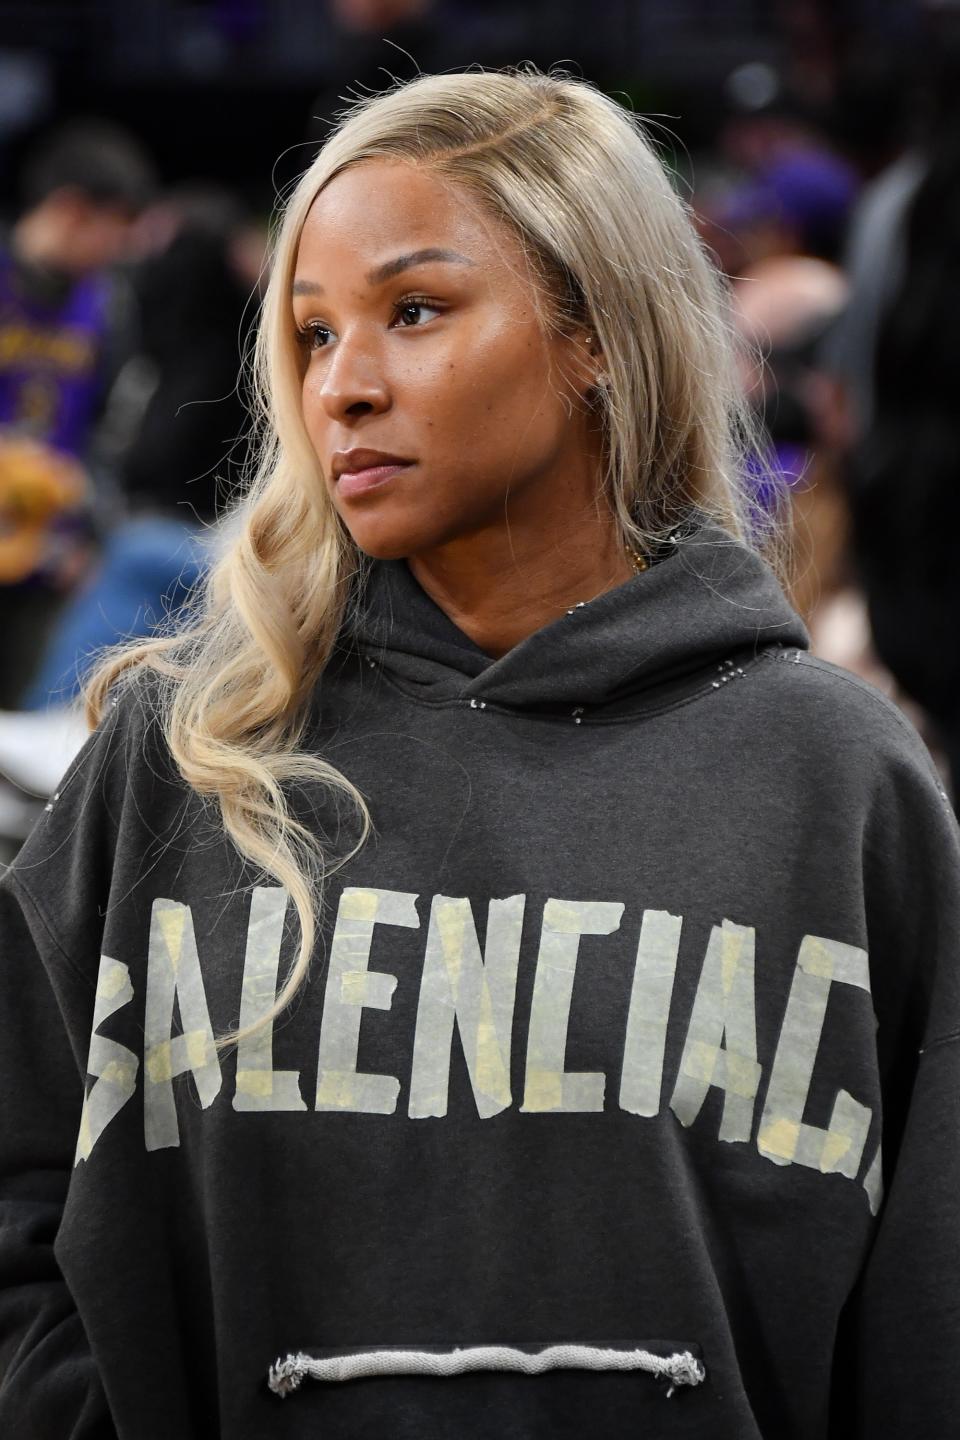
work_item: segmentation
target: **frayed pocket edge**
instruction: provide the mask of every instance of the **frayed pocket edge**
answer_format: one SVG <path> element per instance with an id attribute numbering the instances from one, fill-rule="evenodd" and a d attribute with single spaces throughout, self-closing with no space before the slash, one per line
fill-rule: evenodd
<path id="1" fill-rule="evenodd" d="M 483 1371 L 537 1376 L 552 1370 L 580 1370 L 596 1372 L 641 1372 L 666 1382 L 668 1397 L 680 1386 L 698 1386 L 706 1379 L 706 1369 L 694 1349 L 661 1347 L 669 1353 L 658 1354 L 648 1349 L 569 1343 L 561 1343 L 527 1348 L 504 1345 L 479 1345 L 448 1350 L 384 1347 L 315 1356 L 300 1352 L 278 1358 L 268 1371 L 268 1388 L 283 1399 L 298 1389 L 306 1378 L 334 1384 L 359 1379 L 409 1376 L 447 1378 Z"/>

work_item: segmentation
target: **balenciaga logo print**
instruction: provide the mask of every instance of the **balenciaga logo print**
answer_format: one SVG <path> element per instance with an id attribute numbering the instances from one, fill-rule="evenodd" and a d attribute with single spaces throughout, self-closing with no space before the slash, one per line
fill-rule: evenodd
<path id="1" fill-rule="evenodd" d="M 523 1115 L 602 1111 L 613 1104 L 636 1117 L 657 1117 L 665 1103 L 683 1128 L 696 1123 L 711 1088 L 723 1094 L 718 1140 L 750 1144 L 766 1160 L 860 1180 L 874 1214 L 881 1200 L 880 1146 L 864 1165 L 873 1111 L 842 1088 L 837 1091 L 827 1126 L 808 1124 L 805 1115 L 834 986 L 851 987 L 871 1007 L 866 951 L 820 935 L 802 936 L 774 1054 L 758 1055 L 755 992 L 755 929 L 725 919 L 710 930 L 676 1074 L 664 1074 L 683 918 L 663 910 L 644 910 L 640 918 L 616 1099 L 608 1073 L 566 1069 L 567 1044 L 581 937 L 610 935 L 620 930 L 626 906 L 618 902 L 548 898 L 542 907 L 525 1044 L 522 1095 L 511 1089 L 511 1062 L 520 1032 L 516 1002 L 526 895 L 490 899 L 482 948 L 471 901 L 437 894 L 430 900 L 411 1049 L 410 1082 L 403 1098 L 400 1077 L 358 1069 L 363 1010 L 390 1011 L 399 977 L 369 965 L 377 927 L 423 928 L 416 893 L 350 886 L 342 891 L 329 949 L 314 1072 L 273 1068 L 274 1025 L 263 1025 L 237 1046 L 235 1088 L 230 1102 L 235 1112 L 353 1112 L 422 1121 L 446 1116 L 456 1027 L 478 1116 L 486 1121 L 513 1106 Z M 142 1054 L 99 1033 L 107 1019 L 137 1000 L 128 965 L 105 955 L 101 961 L 88 1064 L 92 1081 L 83 1108 L 75 1160 L 87 1162 L 104 1132 L 142 1083 L 145 1145 L 149 1152 L 181 1144 L 174 1079 L 190 1073 L 204 1109 L 222 1093 L 224 1067 L 215 1043 L 192 911 L 172 898 L 153 901 L 146 972 Z M 280 887 L 260 887 L 252 893 L 240 993 L 239 1028 L 257 1025 L 275 1001 L 288 896 Z"/>

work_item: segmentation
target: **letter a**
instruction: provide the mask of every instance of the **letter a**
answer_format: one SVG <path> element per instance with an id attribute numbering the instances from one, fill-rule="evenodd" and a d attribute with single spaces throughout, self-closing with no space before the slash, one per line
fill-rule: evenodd
<path id="1" fill-rule="evenodd" d="M 722 927 L 712 927 L 670 1107 L 683 1125 L 689 1127 L 698 1115 L 710 1087 L 715 1086 L 725 1091 L 719 1138 L 725 1141 L 750 1141 L 753 1113 L 761 1072 L 757 1057 L 754 982 L 754 930 L 724 919 Z"/>
<path id="2" fill-rule="evenodd" d="M 144 1098 L 145 1143 L 148 1150 L 177 1146 L 180 1142 L 172 1079 L 190 1070 L 203 1108 L 210 1106 L 221 1088 L 221 1074 L 205 996 L 190 908 L 173 900 L 158 898 L 153 903 L 149 944 L 145 1018 L 145 1075 Z M 183 1034 L 172 1037 L 174 1002 L 178 1001 Z"/>

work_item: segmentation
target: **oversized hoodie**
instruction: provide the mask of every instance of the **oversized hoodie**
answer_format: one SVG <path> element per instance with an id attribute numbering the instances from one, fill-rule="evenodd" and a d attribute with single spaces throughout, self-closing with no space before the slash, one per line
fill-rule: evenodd
<path id="1" fill-rule="evenodd" d="M 125 692 L 80 757 L 2 885 L 0 924 L 0 1434 L 19 1440 L 452 1440 L 653 1436 L 708 1440 L 941 1440 L 960 1431 L 960 863 L 955 822 L 922 744 L 893 707 L 862 682 L 807 655 L 804 631 L 760 559 L 709 525 L 681 534 L 649 571 L 571 611 L 491 661 L 424 595 L 403 563 L 374 564 L 366 596 L 316 692 L 305 743 L 347 775 L 369 801 L 375 834 L 327 883 L 310 981 L 281 1019 L 231 1051 L 214 1040 L 265 1013 L 295 951 L 292 909 L 280 887 L 242 863 L 224 839 L 216 809 L 186 788 L 166 752 L 147 680 Z M 293 794 L 296 812 L 342 854 L 357 837 L 351 806 L 314 789 Z"/>

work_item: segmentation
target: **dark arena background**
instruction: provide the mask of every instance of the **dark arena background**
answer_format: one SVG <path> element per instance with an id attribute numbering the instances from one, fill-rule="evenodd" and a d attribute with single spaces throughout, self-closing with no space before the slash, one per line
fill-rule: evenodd
<path id="1" fill-rule="evenodd" d="M 253 336 L 278 204 L 350 101 L 422 72 L 530 63 L 588 79 L 643 117 L 729 289 L 732 321 L 753 354 L 741 377 L 770 441 L 755 476 L 759 508 L 789 495 L 793 603 L 809 627 L 815 652 L 871 680 L 904 707 L 934 752 L 949 786 L 960 756 L 957 545 L 960 418 L 950 387 L 960 246 L 960 54 L 957 0 L 296 0 L 0 0 L 0 263 L 0 520 L 0 853 L 14 852 L 85 734 L 75 702 L 92 657 L 120 637 L 147 635 L 186 601 L 206 562 L 198 546 L 241 486 L 250 454 L 241 361 Z M 53 418 L 69 396 L 73 421 L 58 429 Z"/>

